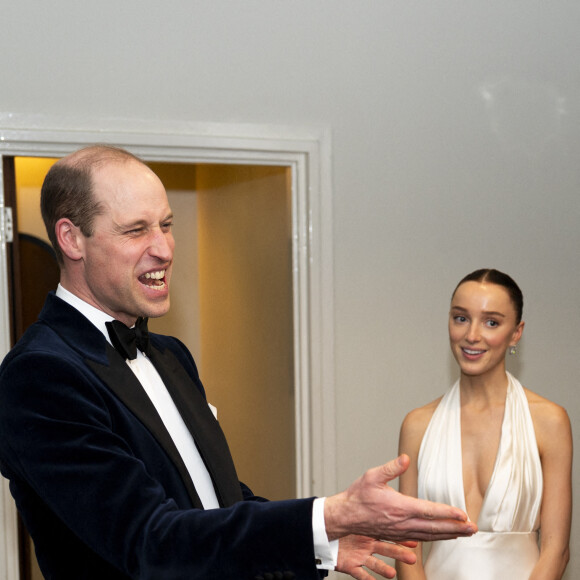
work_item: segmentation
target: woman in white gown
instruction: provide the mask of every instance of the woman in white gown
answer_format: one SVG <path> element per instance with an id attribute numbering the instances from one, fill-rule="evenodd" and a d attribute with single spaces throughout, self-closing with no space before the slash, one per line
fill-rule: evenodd
<path id="1" fill-rule="evenodd" d="M 400 479 L 400 489 L 403 493 L 461 507 L 480 529 L 473 537 L 433 543 L 423 565 L 421 545 L 418 549 L 418 564 L 397 566 L 400 580 L 560 580 L 568 563 L 571 516 L 571 483 L 572 439 L 569 418 L 563 408 L 524 388 L 505 368 L 506 351 L 513 353 L 525 327 L 522 318 L 523 299 L 520 289 L 510 277 L 496 270 L 473 271 L 460 282 L 453 293 L 449 317 L 449 335 L 451 348 L 460 370 L 460 378 L 441 398 L 408 414 L 401 427 L 400 452 L 410 455 L 411 467 Z"/>

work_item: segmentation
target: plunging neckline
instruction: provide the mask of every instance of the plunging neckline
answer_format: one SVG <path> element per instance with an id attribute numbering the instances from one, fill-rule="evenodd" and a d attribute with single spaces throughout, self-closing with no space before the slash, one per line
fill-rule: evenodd
<path id="1" fill-rule="evenodd" d="M 525 391 L 517 379 L 508 373 L 511 387 L 507 394 L 500 444 L 489 483 L 482 500 L 481 510 L 477 518 L 479 533 L 469 538 L 459 538 L 453 541 L 434 542 L 424 565 L 426 577 L 432 580 L 458 580 L 464 578 L 483 580 L 491 578 L 528 578 L 539 556 L 538 535 L 543 484 L 542 468 L 531 414 Z M 459 397 L 459 380 L 446 392 L 436 409 L 424 435 L 417 460 L 418 474 L 418 497 L 466 509 L 462 473 Z"/>
<path id="2" fill-rule="evenodd" d="M 493 469 L 485 491 L 483 496 L 476 523 L 480 527 L 480 519 L 486 505 L 486 502 L 495 479 L 501 454 L 503 437 L 507 414 L 506 412 L 509 397 L 512 390 L 512 384 L 508 375 L 508 382 L 504 404 L 504 408 L 500 431 L 500 435 L 494 461 Z M 468 516 L 468 520 L 472 521 L 468 511 L 465 490 L 463 468 L 463 449 L 461 433 L 461 388 L 459 388 L 459 404 L 458 406 L 460 434 L 459 441 L 459 474 L 458 481 L 460 481 L 461 490 L 460 497 L 461 495 L 463 505 L 461 507 Z"/>

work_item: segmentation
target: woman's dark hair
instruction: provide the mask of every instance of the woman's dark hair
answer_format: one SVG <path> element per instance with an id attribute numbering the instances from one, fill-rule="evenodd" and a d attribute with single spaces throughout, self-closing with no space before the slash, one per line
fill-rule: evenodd
<path id="1" fill-rule="evenodd" d="M 521 322 L 523 311 L 523 295 L 519 287 L 513 279 L 508 275 L 495 269 L 479 269 L 465 276 L 457 285 L 452 295 L 452 299 L 460 285 L 468 281 L 483 282 L 487 282 L 501 286 L 506 289 L 514 306 L 516 313 L 516 325 Z"/>

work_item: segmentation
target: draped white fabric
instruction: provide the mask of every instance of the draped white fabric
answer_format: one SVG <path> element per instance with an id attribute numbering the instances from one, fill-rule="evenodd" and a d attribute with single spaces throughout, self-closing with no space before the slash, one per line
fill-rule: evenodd
<path id="1" fill-rule="evenodd" d="M 522 385 L 508 372 L 508 386 L 501 438 L 492 476 L 484 498 L 477 524 L 480 531 L 472 537 L 433 543 L 425 565 L 427 580 L 526 580 L 539 556 L 538 537 L 543 481 L 539 453 L 528 403 Z M 418 461 L 418 493 L 419 497 L 456 506 L 466 510 L 462 471 L 460 401 L 459 380 L 444 396 L 434 413 L 422 441 Z"/>

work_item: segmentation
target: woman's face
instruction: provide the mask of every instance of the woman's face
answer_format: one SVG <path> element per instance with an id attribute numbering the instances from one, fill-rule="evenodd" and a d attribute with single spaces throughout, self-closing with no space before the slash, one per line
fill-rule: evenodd
<path id="1" fill-rule="evenodd" d="M 449 335 L 452 352 L 460 367 L 463 374 L 474 376 L 481 376 L 505 370 L 505 356 L 507 348 L 518 343 L 522 333 L 524 322 L 516 323 L 516 312 L 507 290 L 503 286 L 484 282 L 468 281 L 458 287 L 452 299 L 449 317 Z"/>

